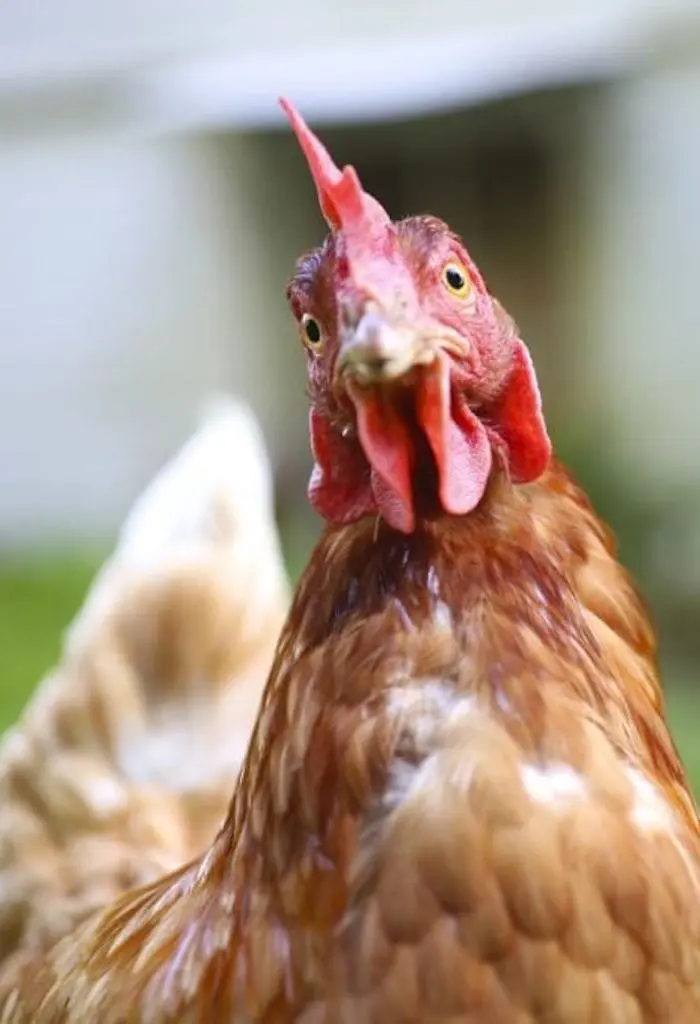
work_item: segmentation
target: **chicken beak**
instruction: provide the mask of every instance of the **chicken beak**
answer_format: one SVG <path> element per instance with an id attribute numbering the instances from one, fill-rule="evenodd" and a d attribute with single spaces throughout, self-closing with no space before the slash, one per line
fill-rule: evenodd
<path id="1" fill-rule="evenodd" d="M 422 332 L 407 324 L 393 324 L 381 313 L 374 309 L 368 309 L 363 314 L 356 328 L 343 339 L 336 364 L 336 375 L 339 380 L 351 378 L 353 382 L 361 386 L 376 385 L 400 380 L 416 367 L 430 365 L 436 358 L 436 349 Z"/>
<path id="2" fill-rule="evenodd" d="M 438 496 L 442 508 L 451 514 L 464 514 L 472 509 L 482 495 L 491 465 L 491 449 L 486 430 L 471 410 L 466 398 L 454 385 L 452 361 L 469 355 L 469 344 L 440 323 L 420 316 L 392 319 L 376 303 L 366 304 L 351 328 L 352 307 L 340 310 L 339 320 L 347 323 L 345 335 L 342 330 L 335 377 L 337 387 L 354 405 L 358 439 L 370 468 L 370 480 L 377 505 L 393 527 L 408 533 L 414 528 L 416 515 L 415 474 L 421 451 L 418 435 L 422 434 L 433 456 Z"/>

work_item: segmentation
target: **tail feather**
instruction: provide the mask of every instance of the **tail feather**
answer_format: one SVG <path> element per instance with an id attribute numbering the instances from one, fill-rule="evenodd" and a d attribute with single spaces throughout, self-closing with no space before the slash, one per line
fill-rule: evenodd
<path id="1" fill-rule="evenodd" d="M 169 556 L 175 551 L 183 553 L 213 544 L 218 546 L 240 538 L 241 528 L 258 530 L 275 537 L 272 518 L 273 489 L 271 472 L 263 436 L 258 423 L 250 408 L 242 402 L 230 399 L 220 400 L 210 406 L 200 428 L 176 455 L 156 476 L 135 504 L 122 527 L 116 557 L 128 563 L 149 565 Z"/>
<path id="2" fill-rule="evenodd" d="M 98 576 L 68 635 L 76 644 L 95 628 L 95 619 L 105 615 L 119 599 L 119 591 L 126 577 L 171 574 L 175 566 L 192 564 L 215 553 L 234 554 L 244 562 L 246 549 L 254 557 L 258 575 L 262 574 L 269 583 L 270 593 L 289 590 L 274 515 L 272 474 L 262 431 L 250 407 L 243 401 L 226 397 L 209 402 L 198 430 L 165 465 L 136 500 L 122 526 L 115 551 Z"/>
<path id="3" fill-rule="evenodd" d="M 256 715 L 262 689 L 290 597 L 274 518 L 272 474 L 262 434 L 252 411 L 242 401 L 217 400 L 191 438 L 151 481 L 125 520 L 115 550 L 98 575 L 66 636 L 60 664 L 39 686 L 18 724 L 0 743 L 0 960 L 48 944 L 97 906 L 183 863 L 210 842 L 225 811 Z"/>

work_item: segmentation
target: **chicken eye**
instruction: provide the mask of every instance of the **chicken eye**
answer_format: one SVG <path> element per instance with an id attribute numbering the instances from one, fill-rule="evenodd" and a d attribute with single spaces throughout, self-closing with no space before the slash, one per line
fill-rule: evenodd
<path id="1" fill-rule="evenodd" d="M 471 289 L 471 285 L 468 273 L 464 267 L 459 263 L 455 261 L 450 261 L 444 267 L 442 273 L 442 279 L 445 286 L 450 293 L 456 297 L 463 298 L 468 295 Z"/>
<path id="2" fill-rule="evenodd" d="M 319 322 L 309 314 L 305 313 L 302 317 L 301 322 L 302 329 L 306 343 L 313 348 L 318 347 L 322 341 L 323 337 L 323 333 Z"/>

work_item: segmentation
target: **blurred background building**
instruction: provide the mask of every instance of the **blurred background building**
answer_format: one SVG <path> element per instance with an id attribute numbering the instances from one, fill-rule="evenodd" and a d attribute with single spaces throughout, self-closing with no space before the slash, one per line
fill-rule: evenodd
<path id="1" fill-rule="evenodd" d="M 79 551 L 109 543 L 131 499 L 190 430 L 202 403 L 215 391 L 246 394 L 262 419 L 276 464 L 281 518 L 295 565 L 302 561 L 317 526 L 303 498 L 308 467 L 303 361 L 284 299 L 284 286 L 298 252 L 322 239 L 323 226 L 305 166 L 275 104 L 280 91 L 291 97 L 341 162 L 351 161 L 394 216 L 428 210 L 449 220 L 465 237 L 492 288 L 519 322 L 535 356 L 554 438 L 620 536 L 624 558 L 639 575 L 653 602 L 678 678 L 700 661 L 700 398 L 700 304 L 698 297 L 700 201 L 700 2 L 605 0 L 562 4 L 559 0 L 402 0 L 291 4 L 220 0 L 15 0 L 0 9 L 0 544 L 13 568 L 0 595 L 9 623 L 23 577 L 18 552 Z M 27 604 L 26 636 L 34 629 Z"/>

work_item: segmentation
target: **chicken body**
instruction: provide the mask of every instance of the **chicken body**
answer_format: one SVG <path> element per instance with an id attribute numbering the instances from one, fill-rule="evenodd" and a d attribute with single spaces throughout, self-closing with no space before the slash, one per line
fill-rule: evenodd
<path id="1" fill-rule="evenodd" d="M 203 856 L 96 914 L 17 976 L 0 1020 L 17 1024 L 611 1024 L 700 1024 L 700 827 L 686 778 L 665 723 L 651 625 L 605 531 L 580 492 L 553 459 L 532 362 L 514 324 L 490 294 L 461 240 L 443 222 L 424 217 L 393 223 L 350 167 L 340 171 L 291 106 L 286 105 L 314 178 L 331 234 L 320 248 L 300 260 L 287 293 L 307 355 L 312 451 L 311 503 L 330 522 L 299 584 L 278 646 L 251 742 L 222 828 Z"/>
<path id="2" fill-rule="evenodd" d="M 438 520 L 405 537 L 366 521 L 326 532 L 301 583 L 279 648 L 246 765 L 225 826 L 207 854 L 187 868 L 125 899 L 62 943 L 6 1008 L 5 1021 L 165 1024 L 169 1022 L 480 1022 L 574 1024 L 700 1021 L 700 845 L 697 815 L 662 715 L 651 630 L 643 609 L 594 514 L 563 472 L 554 466 L 540 482 L 524 489 L 496 480 L 480 512 L 462 520 Z"/>
<path id="3" fill-rule="evenodd" d="M 271 476 L 263 440 L 251 411 L 236 402 L 223 402 L 148 487 L 125 522 L 116 551 L 100 573 L 68 635 L 60 664 L 41 684 L 17 726 L 5 736 L 0 747 L 0 986 L 11 989 L 13 976 L 98 908 L 107 906 L 121 894 L 183 864 L 210 844 L 226 811 L 233 780 L 243 758 L 288 602 L 287 585 L 273 516 Z"/>

